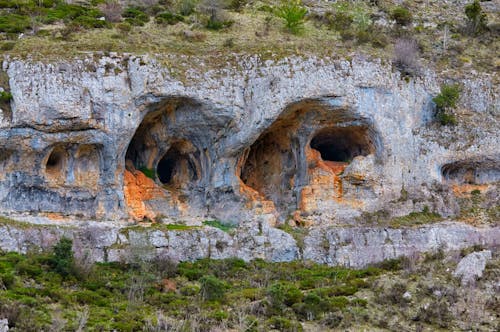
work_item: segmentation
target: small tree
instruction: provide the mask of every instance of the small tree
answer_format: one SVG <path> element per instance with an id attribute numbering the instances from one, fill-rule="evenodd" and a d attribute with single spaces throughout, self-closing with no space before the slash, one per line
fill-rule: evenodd
<path id="1" fill-rule="evenodd" d="M 465 6 L 465 14 L 467 18 L 467 31 L 471 34 L 476 34 L 482 31 L 486 30 L 487 24 L 487 20 L 486 16 L 483 12 L 479 0 L 475 0 L 474 2 Z"/>
<path id="2" fill-rule="evenodd" d="M 282 1 L 281 5 L 276 9 L 276 15 L 286 21 L 285 24 L 287 30 L 293 34 L 298 34 L 302 30 L 304 23 L 305 17 L 307 13 L 307 9 L 302 4 L 301 0 L 296 0 L 294 1 Z"/>
<path id="3" fill-rule="evenodd" d="M 219 301 L 223 299 L 225 295 L 225 293 L 227 286 L 225 282 L 211 275 L 208 275 L 203 277 L 199 280 L 201 285 L 201 289 L 200 290 L 203 300 L 208 301 Z"/>
<path id="4" fill-rule="evenodd" d="M 52 261 L 54 270 L 62 276 L 66 277 L 72 274 L 74 270 L 74 258 L 72 248 L 72 240 L 64 237 L 53 247 L 53 254 Z"/>

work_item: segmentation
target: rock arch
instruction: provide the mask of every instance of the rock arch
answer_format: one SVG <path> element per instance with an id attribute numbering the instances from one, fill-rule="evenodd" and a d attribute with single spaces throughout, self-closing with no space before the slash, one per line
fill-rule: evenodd
<path id="1" fill-rule="evenodd" d="M 336 106 L 336 97 L 304 100 L 288 106 L 278 118 L 251 146 L 242 156 L 240 177 L 244 193 L 250 193 L 250 199 L 271 200 L 282 218 L 299 213 L 307 215 L 319 211 L 338 208 L 340 203 L 360 206 L 358 200 L 363 201 L 362 195 L 351 201 L 342 200 L 344 178 L 339 175 L 352 163 L 359 163 L 361 159 L 371 157 L 371 161 L 381 153 L 379 136 L 371 120 L 344 106 Z M 373 167 L 366 172 L 374 172 Z"/>
<path id="2" fill-rule="evenodd" d="M 124 184 L 125 202 L 131 215 L 136 219 L 148 218 L 152 219 L 158 216 L 163 216 L 168 219 L 185 218 L 194 218 L 206 210 L 205 191 L 209 190 L 212 170 L 212 162 L 216 153 L 214 146 L 220 131 L 228 122 L 227 117 L 223 114 L 218 115 L 219 110 L 213 105 L 208 105 L 193 99 L 185 97 L 164 97 L 147 107 L 147 111 L 130 142 L 125 155 L 125 168 Z"/>

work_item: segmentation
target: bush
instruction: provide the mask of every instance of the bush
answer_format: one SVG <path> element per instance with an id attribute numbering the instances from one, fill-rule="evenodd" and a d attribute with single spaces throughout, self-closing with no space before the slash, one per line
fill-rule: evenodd
<path id="1" fill-rule="evenodd" d="M 53 248 L 52 264 L 55 272 L 59 273 L 62 277 L 67 277 L 73 273 L 74 269 L 74 258 L 72 248 L 72 240 L 67 238 L 63 237 Z"/>
<path id="2" fill-rule="evenodd" d="M 338 31 L 343 31 L 348 30 L 353 22 L 353 18 L 350 14 L 343 12 L 336 12 L 333 16 L 330 21 L 330 27 L 335 30 Z"/>
<path id="3" fill-rule="evenodd" d="M 290 306 L 301 301 L 303 297 L 302 292 L 294 285 L 290 283 L 286 282 L 278 282 L 271 285 L 267 290 L 267 294 L 269 298 L 270 302 L 271 308 L 275 310 L 280 311 L 286 306 Z"/>
<path id="4" fill-rule="evenodd" d="M 460 86 L 457 84 L 446 84 L 441 86 L 440 92 L 437 96 L 433 98 L 435 104 L 438 109 L 442 109 L 455 108 L 460 96 Z"/>
<path id="5" fill-rule="evenodd" d="M 408 75 L 412 75 L 416 73 L 418 65 L 418 55 L 419 53 L 417 44 L 415 40 L 411 39 L 398 39 L 394 46 L 394 57 L 393 62 L 400 71 L 404 74 Z"/>
<path id="6" fill-rule="evenodd" d="M 394 8 L 391 12 L 390 17 L 394 20 L 395 20 L 398 25 L 405 26 L 411 24 L 412 20 L 412 14 L 407 8 L 399 6 Z"/>
<path id="7" fill-rule="evenodd" d="M 288 31 L 294 34 L 299 33 L 302 29 L 304 24 L 304 20 L 307 13 L 307 9 L 302 4 L 301 0 L 296 0 L 292 1 L 282 1 L 281 5 L 277 8 L 276 13 L 277 16 L 285 20 L 285 25 Z"/>
<path id="8" fill-rule="evenodd" d="M 184 16 L 188 16 L 192 14 L 195 10 L 197 1 L 195 0 L 180 0 L 179 7 L 179 13 Z"/>
<path id="9" fill-rule="evenodd" d="M 227 287 L 226 283 L 211 275 L 201 277 L 200 282 L 200 292 L 203 300 L 208 301 L 220 301 L 224 298 L 226 289 Z"/>
<path id="10" fill-rule="evenodd" d="M 475 0 L 474 2 L 465 6 L 465 14 L 467 18 L 467 31 L 471 34 L 476 34 L 487 29 L 487 20 L 486 16 L 483 12 L 479 1 Z"/>
<path id="11" fill-rule="evenodd" d="M 203 0 L 199 7 L 201 12 L 208 17 L 205 24 L 205 28 L 212 30 L 220 30 L 224 28 L 230 27 L 233 23 L 233 21 L 229 20 L 226 15 L 223 9 L 226 3 L 222 0 Z"/>
<path id="12" fill-rule="evenodd" d="M 450 113 L 451 109 L 455 108 L 460 96 L 461 87 L 457 84 L 453 84 L 449 85 L 446 84 L 441 86 L 441 92 L 437 96 L 433 98 L 433 101 L 436 105 L 436 117 L 441 125 L 456 125 L 457 121 L 454 115 Z"/>
<path id="13" fill-rule="evenodd" d="M 7 15 L 0 15 L 0 32 L 13 33 L 21 33 L 30 27 L 30 22 L 29 17 L 15 14 L 9 14 Z"/>
<path id="14" fill-rule="evenodd" d="M 115 0 L 110 0 L 105 3 L 100 5 L 99 8 L 108 22 L 113 22 L 113 23 L 122 21 L 121 20 L 121 14 L 123 10 L 122 6 L 121 6 L 120 2 L 119 2 Z"/>
<path id="15" fill-rule="evenodd" d="M 241 11 L 243 8 L 248 2 L 248 0 L 230 0 L 229 7 L 229 8 L 234 10 L 237 11 Z"/>
<path id="16" fill-rule="evenodd" d="M 126 9 L 122 15 L 125 19 L 125 21 L 135 26 L 142 26 L 149 21 L 149 16 L 144 12 L 137 8 L 130 7 Z"/>
<path id="17" fill-rule="evenodd" d="M 268 328 L 273 329 L 285 332 L 298 332 L 303 331 L 302 325 L 296 321 L 292 321 L 288 319 L 283 317 L 273 316 L 267 322 Z"/>
<path id="18" fill-rule="evenodd" d="M 166 25 L 174 25 L 184 20 L 184 17 L 180 15 L 174 14 L 170 12 L 166 11 L 168 12 L 163 12 L 157 15 L 155 19 L 157 24 Z"/>
<path id="19" fill-rule="evenodd" d="M 132 27 L 130 23 L 126 22 L 123 22 L 116 25 L 117 30 L 121 31 L 119 32 L 125 35 L 129 33 L 132 29 Z"/>
<path id="20" fill-rule="evenodd" d="M 12 99 L 12 94 L 9 92 L 5 91 L 1 91 L 0 94 L 0 102 L 5 103 L 7 103 L 11 101 Z"/>

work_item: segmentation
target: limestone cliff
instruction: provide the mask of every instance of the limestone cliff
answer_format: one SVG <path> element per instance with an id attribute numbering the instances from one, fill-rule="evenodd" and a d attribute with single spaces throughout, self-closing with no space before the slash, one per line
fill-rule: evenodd
<path id="1" fill-rule="evenodd" d="M 499 158 L 498 89 L 487 75 L 471 74 L 460 81 L 463 87 L 458 113 L 461 120 L 457 127 L 441 127 L 435 123 L 432 97 L 437 94 L 443 79 L 428 70 L 417 77 L 404 78 L 388 64 L 354 57 L 351 61 L 313 58 L 290 58 L 272 61 L 249 56 L 234 56 L 227 64 L 210 69 L 202 60 L 171 55 L 165 65 L 148 56 L 89 56 L 72 62 L 44 63 L 6 58 L 2 67 L 8 75 L 12 95 L 11 110 L 0 113 L 0 208 L 4 214 L 24 213 L 75 218 L 183 221 L 213 218 L 238 224 L 258 220 L 274 223 L 292 218 L 299 224 L 355 223 L 363 214 L 384 211 L 393 217 L 428 208 L 445 216 L 453 216 L 459 212 L 457 197 L 479 188 L 490 204 L 497 204 L 497 184 L 500 178 Z"/>

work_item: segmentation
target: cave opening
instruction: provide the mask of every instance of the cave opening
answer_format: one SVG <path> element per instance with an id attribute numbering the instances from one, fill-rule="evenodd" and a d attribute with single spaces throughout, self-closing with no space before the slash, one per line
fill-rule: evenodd
<path id="1" fill-rule="evenodd" d="M 197 168 L 194 154 L 183 151 L 180 146 L 174 145 L 168 150 L 158 163 L 156 170 L 158 178 L 162 184 L 176 187 L 180 187 L 188 183 L 194 182 L 198 180 Z"/>
<path id="2" fill-rule="evenodd" d="M 68 154 L 65 148 L 61 146 L 56 146 L 58 147 L 53 148 L 47 158 L 45 162 L 45 172 L 49 180 L 58 184 L 62 184 L 65 182 L 66 174 L 66 169 L 68 157 Z"/>
<path id="3" fill-rule="evenodd" d="M 279 210 L 283 211 L 288 210 L 294 203 L 293 192 L 294 183 L 297 172 L 297 161 L 289 134 L 291 132 L 285 127 L 277 126 L 269 131 L 256 141 L 249 149 L 242 165 L 240 177 L 243 183 L 243 190 L 246 191 L 251 199 L 261 201 L 272 201 L 275 207 Z"/>
<path id="4" fill-rule="evenodd" d="M 318 151 L 324 161 L 350 163 L 356 156 L 364 156 L 372 153 L 373 148 L 367 132 L 367 128 L 363 127 L 332 127 L 328 128 L 325 128 L 317 132 L 313 137 L 310 143 L 311 148 Z"/>
<path id="5" fill-rule="evenodd" d="M 47 172 L 53 174 L 61 173 L 63 170 L 65 166 L 66 162 L 66 153 L 63 148 L 59 147 L 53 149 L 47 159 L 45 167 L 46 171 Z"/>

